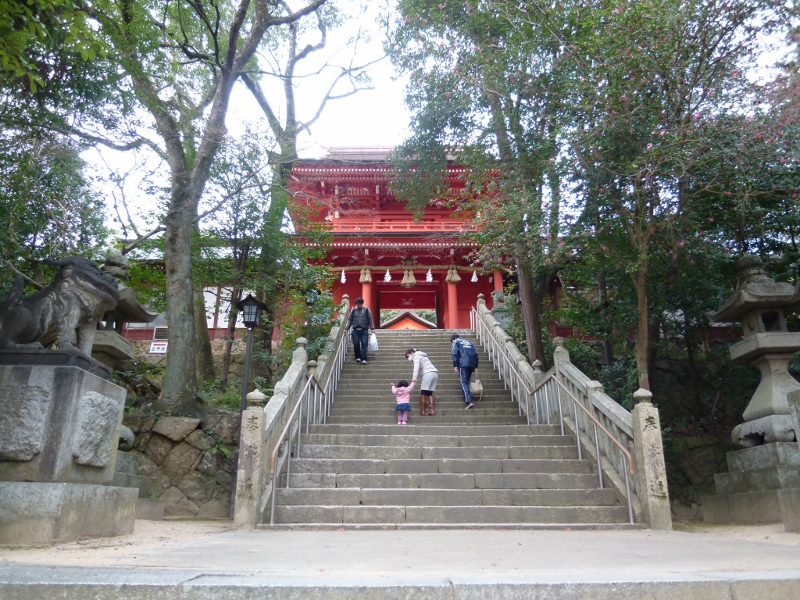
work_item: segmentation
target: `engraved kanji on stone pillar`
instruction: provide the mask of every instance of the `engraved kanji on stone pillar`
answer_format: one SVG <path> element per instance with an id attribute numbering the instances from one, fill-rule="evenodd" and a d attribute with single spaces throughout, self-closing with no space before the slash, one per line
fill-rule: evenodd
<path id="1" fill-rule="evenodd" d="M 640 388 L 632 395 L 637 403 L 631 413 L 634 442 L 635 475 L 637 482 L 637 491 L 641 500 L 643 519 L 651 529 L 672 530 L 671 513 L 668 490 L 659 416 L 658 410 L 651 404 L 652 395 L 650 391 Z"/>

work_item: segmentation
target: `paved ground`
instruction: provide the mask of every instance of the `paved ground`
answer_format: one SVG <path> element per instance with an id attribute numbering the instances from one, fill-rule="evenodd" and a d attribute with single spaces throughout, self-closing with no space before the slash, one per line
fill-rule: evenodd
<path id="1" fill-rule="evenodd" d="M 108 598 L 138 600 L 148 598 L 449 598 L 545 598 L 550 599 L 655 598 L 755 600 L 800 598 L 800 534 L 783 534 L 781 526 L 748 527 L 695 527 L 693 531 L 652 532 L 647 530 L 613 531 L 434 530 L 430 531 L 232 531 L 226 523 L 138 522 L 135 536 L 36 550 L 0 550 L 0 599 L 9 600 Z"/>

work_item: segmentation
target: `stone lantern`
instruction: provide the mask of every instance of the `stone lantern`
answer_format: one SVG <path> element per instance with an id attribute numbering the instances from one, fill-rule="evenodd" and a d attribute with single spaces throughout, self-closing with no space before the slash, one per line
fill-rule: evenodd
<path id="1" fill-rule="evenodd" d="M 770 279 L 758 256 L 745 255 L 738 262 L 738 280 L 736 290 L 720 311 L 708 316 L 715 322 L 741 322 L 744 334 L 743 339 L 729 348 L 733 360 L 748 361 L 761 371 L 761 381 L 743 414 L 744 423 L 735 427 L 732 433 L 733 443 L 741 449 L 727 453 L 728 472 L 715 474 L 716 495 L 701 497 L 704 521 L 744 523 L 782 522 L 786 531 L 800 531 L 800 450 L 796 442 L 800 428 L 793 416 L 789 396 L 795 397 L 800 391 L 800 384 L 788 373 L 788 364 L 800 346 L 800 334 L 787 331 L 786 316 L 800 306 L 800 288 Z"/>
<path id="2" fill-rule="evenodd" d="M 741 322 L 744 334 L 743 340 L 731 346 L 730 353 L 733 360 L 748 361 L 761 371 L 761 381 L 743 414 L 744 423 L 734 428 L 732 436 L 734 444 L 740 447 L 749 447 L 772 442 L 790 442 L 796 440 L 795 429 L 787 396 L 792 391 L 800 390 L 800 384 L 788 373 L 788 364 L 796 351 L 800 349 L 800 333 L 787 332 L 786 315 L 800 307 L 798 292 L 790 283 L 777 282 L 769 278 L 759 256 L 745 255 L 738 262 L 738 281 L 736 290 L 720 311 L 709 316 L 711 320 L 717 322 Z"/>

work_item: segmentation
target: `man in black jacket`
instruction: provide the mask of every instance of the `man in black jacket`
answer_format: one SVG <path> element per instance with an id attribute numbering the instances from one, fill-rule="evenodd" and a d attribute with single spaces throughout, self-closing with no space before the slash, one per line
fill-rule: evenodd
<path id="1" fill-rule="evenodd" d="M 460 383 L 464 396 L 467 410 L 473 408 L 473 398 L 470 389 L 470 379 L 474 370 L 478 367 L 479 359 L 476 348 L 473 343 L 460 337 L 457 333 L 451 337 L 452 347 L 452 361 L 455 372 L 460 374 Z"/>
<path id="2" fill-rule="evenodd" d="M 365 307 L 363 298 L 359 297 L 356 300 L 356 306 L 350 313 L 346 327 L 349 332 L 352 328 L 352 338 L 356 362 L 363 364 L 367 364 L 368 336 L 368 330 L 374 332 L 375 330 L 373 317 L 369 308 Z"/>

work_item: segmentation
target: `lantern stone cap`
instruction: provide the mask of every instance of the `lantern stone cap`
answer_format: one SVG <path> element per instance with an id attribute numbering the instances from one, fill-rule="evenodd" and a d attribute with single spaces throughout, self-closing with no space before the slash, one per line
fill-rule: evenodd
<path id="1" fill-rule="evenodd" d="M 785 282 L 777 282 L 769 277 L 760 257 L 750 254 L 746 254 L 737 261 L 738 272 L 737 289 L 727 300 L 720 311 L 707 315 L 712 322 L 728 322 L 739 321 L 743 315 L 754 310 L 772 308 L 785 308 L 786 314 L 800 308 L 800 282 L 795 286 Z"/>
<path id="2" fill-rule="evenodd" d="M 303 347 L 307 345 L 308 344 L 308 340 L 304 337 L 300 337 L 295 340 L 296 345 Z"/>

